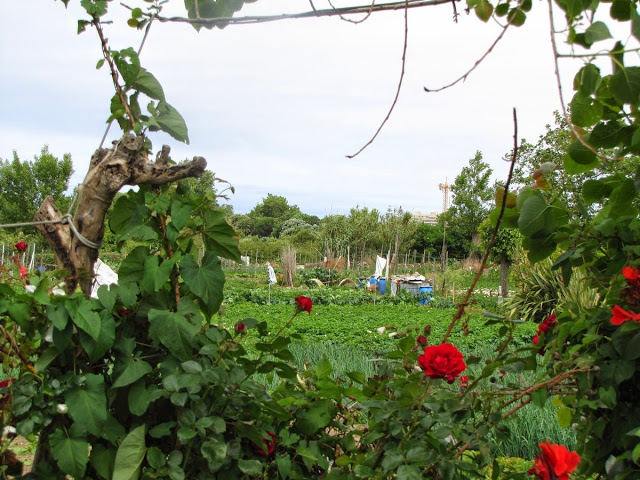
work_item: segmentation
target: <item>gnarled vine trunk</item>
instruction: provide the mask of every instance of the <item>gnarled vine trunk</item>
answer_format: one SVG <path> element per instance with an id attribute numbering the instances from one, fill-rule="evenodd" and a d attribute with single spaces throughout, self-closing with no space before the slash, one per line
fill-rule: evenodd
<path id="1" fill-rule="evenodd" d="M 92 157 L 88 172 L 83 182 L 77 189 L 77 208 L 72 218 L 67 218 L 67 223 L 56 223 L 37 225 L 38 229 L 45 238 L 55 254 L 58 266 L 70 272 L 64 287 L 68 293 L 74 292 L 79 285 L 86 295 L 90 295 L 93 278 L 93 267 L 98 257 L 98 249 L 104 235 L 105 216 L 117 192 L 125 185 L 140 185 L 144 184 L 161 185 L 189 177 L 200 177 L 206 168 L 206 160 L 202 157 L 194 157 L 192 161 L 181 165 L 173 165 L 169 163 L 170 148 L 164 145 L 154 161 L 150 161 L 144 146 L 144 137 L 126 133 L 111 149 L 98 149 Z M 47 221 L 63 219 L 64 215 L 58 210 L 52 198 L 47 197 L 34 217 L 36 221 Z"/>

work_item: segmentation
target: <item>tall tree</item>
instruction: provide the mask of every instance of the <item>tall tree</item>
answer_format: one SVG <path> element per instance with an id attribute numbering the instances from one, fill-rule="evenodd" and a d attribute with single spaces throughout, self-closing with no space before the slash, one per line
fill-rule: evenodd
<path id="1" fill-rule="evenodd" d="M 467 256 L 471 250 L 471 245 L 477 238 L 478 227 L 487 216 L 491 207 L 490 202 L 494 195 L 494 190 L 490 185 L 492 170 L 487 163 L 482 160 L 482 153 L 478 150 L 474 157 L 469 160 L 469 165 L 464 167 L 451 186 L 451 191 L 453 196 L 452 205 L 447 212 L 440 216 L 440 221 L 445 222 L 447 230 L 446 235 L 460 236 L 465 243 L 463 249 Z"/>
<path id="2" fill-rule="evenodd" d="M 51 196 L 62 211 L 66 213 L 70 203 L 71 197 L 65 194 L 69 186 L 69 180 L 73 172 L 71 154 L 64 154 L 61 160 L 49 152 L 48 146 L 44 145 L 39 155 L 35 155 L 33 161 L 21 161 L 17 152 L 13 151 L 13 161 L 0 159 L 0 223 L 13 223 L 31 221 L 39 206 L 47 196 Z"/>

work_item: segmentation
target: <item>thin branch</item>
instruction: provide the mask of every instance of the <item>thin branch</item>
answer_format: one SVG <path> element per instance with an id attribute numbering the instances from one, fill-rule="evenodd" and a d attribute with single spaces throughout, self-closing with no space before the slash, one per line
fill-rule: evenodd
<path id="1" fill-rule="evenodd" d="M 584 139 L 581 133 L 571 120 L 567 110 L 564 98 L 562 84 L 559 71 L 559 64 L 558 59 L 560 58 L 555 37 L 553 10 L 553 1 L 548 1 L 550 29 L 550 36 L 554 62 L 554 67 L 559 97 L 563 115 L 573 134 L 579 141 L 584 146 L 597 156 L 601 160 L 605 162 L 613 160 L 603 155 L 599 152 Z"/>
<path id="2" fill-rule="evenodd" d="M 233 25 L 262 23 L 293 19 L 306 18 L 327 17 L 363 13 L 367 13 L 370 9 L 373 13 L 397 10 L 408 8 L 417 8 L 429 6 L 434 6 L 451 3 L 452 0 L 400 0 L 387 3 L 379 4 L 372 7 L 369 5 L 365 5 L 332 9 L 313 10 L 299 13 L 264 16 L 227 17 L 205 18 L 196 18 L 192 19 L 178 16 L 172 17 L 167 17 L 157 16 L 156 18 L 162 22 L 178 22 L 204 26 Z"/>
<path id="3" fill-rule="evenodd" d="M 355 24 L 359 24 L 365 21 L 369 18 L 373 11 L 373 9 L 375 5 L 375 0 L 372 0 L 371 8 L 370 8 L 365 17 L 359 20 L 352 20 L 342 15 L 339 15 L 339 18 L 344 21 Z M 330 5 L 334 10 L 336 9 L 331 1 L 332 0 L 328 0 L 328 1 Z"/>
<path id="4" fill-rule="evenodd" d="M 434 89 L 424 87 L 425 92 L 439 92 L 449 88 L 453 86 L 462 81 L 465 81 L 470 74 L 485 60 L 499 42 L 504 36 L 510 24 L 508 24 L 501 28 L 503 29 L 499 36 L 495 40 L 490 46 L 488 50 L 482 55 L 468 71 L 454 81 L 444 86 Z"/>
<path id="5" fill-rule="evenodd" d="M 3 334 L 8 342 L 11 348 L 19 358 L 28 370 L 37 378 L 39 378 L 36 370 L 27 357 L 21 352 L 19 347 L 13 338 L 1 324 L 0 326 L 0 330 Z"/>
<path id="6" fill-rule="evenodd" d="M 374 141 L 390 117 L 394 109 L 400 94 L 405 72 L 406 58 L 406 54 L 408 42 L 408 0 L 407 0 L 404 17 L 404 41 L 403 48 L 401 72 L 394 100 L 386 116 L 371 139 L 359 150 L 355 154 L 347 155 L 347 158 L 351 159 L 358 155 L 374 142 Z"/>
<path id="7" fill-rule="evenodd" d="M 102 47 L 103 55 L 109 66 L 113 83 L 121 103 L 127 114 L 132 127 L 133 129 L 135 126 L 135 118 L 132 113 L 123 90 L 118 81 L 118 74 L 109 50 L 106 39 L 104 36 L 99 19 L 94 19 L 93 23 L 98 33 Z"/>
<path id="8" fill-rule="evenodd" d="M 514 145 L 509 173 L 507 179 L 504 189 L 504 194 L 500 210 L 492 236 L 484 254 L 480 267 L 471 285 L 467 291 L 464 300 L 459 305 L 458 309 L 449 325 L 441 343 L 445 343 L 452 331 L 455 325 L 462 317 L 466 307 L 477 283 L 482 275 L 487 263 L 489 255 L 494 245 L 504 212 L 506 208 L 506 204 L 509 186 L 512 179 L 515 164 L 517 159 L 518 145 L 517 117 L 515 107 L 513 109 L 514 135 Z"/>

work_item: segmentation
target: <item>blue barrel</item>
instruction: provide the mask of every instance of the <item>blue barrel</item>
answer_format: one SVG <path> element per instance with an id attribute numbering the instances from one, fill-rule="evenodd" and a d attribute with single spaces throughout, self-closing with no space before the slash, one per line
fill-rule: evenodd
<path id="1" fill-rule="evenodd" d="M 376 283 L 376 278 L 375 276 L 371 276 L 371 277 L 369 281 L 370 286 L 371 285 L 375 285 Z"/>
<path id="2" fill-rule="evenodd" d="M 429 286 L 421 286 L 418 291 L 418 298 L 420 298 L 419 303 L 423 305 L 425 305 L 429 302 L 432 297 L 433 287 Z"/>
<path id="3" fill-rule="evenodd" d="M 365 283 L 365 277 L 360 277 L 359 279 L 358 286 L 359 288 L 363 288 L 363 287 Z"/>
<path id="4" fill-rule="evenodd" d="M 378 280 L 378 292 L 382 295 L 384 295 L 386 292 L 386 279 L 382 278 Z"/>

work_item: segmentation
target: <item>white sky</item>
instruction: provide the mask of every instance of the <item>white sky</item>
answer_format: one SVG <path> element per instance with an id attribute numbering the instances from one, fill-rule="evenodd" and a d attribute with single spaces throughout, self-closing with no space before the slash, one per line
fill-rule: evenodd
<path id="1" fill-rule="evenodd" d="M 168 102 L 179 110 L 188 124 L 191 145 L 183 145 L 163 134 L 153 134 L 154 147 L 170 144 L 174 160 L 200 155 L 206 157 L 210 169 L 237 188 L 230 201 L 237 213 L 246 213 L 270 193 L 283 196 L 309 214 L 344 214 L 356 205 L 383 210 L 400 206 L 406 211 L 441 211 L 442 195 L 437 186 L 448 178 L 450 183 L 479 149 L 497 177 L 505 179 L 509 165 L 501 159 L 513 146 L 512 108 L 517 107 L 519 136 L 533 142 L 553 120 L 553 111 L 560 109 L 549 36 L 547 4 L 537 0 L 524 27 L 510 29 L 491 55 L 465 82 L 441 93 L 424 93 L 423 86 L 436 88 L 457 78 L 483 54 L 500 31 L 495 23 L 482 24 L 474 15 L 462 15 L 458 24 L 452 22 L 452 4 L 409 10 L 409 43 L 404 84 L 396 109 L 375 143 L 356 158 L 347 160 L 374 134 L 393 100 L 400 73 L 404 28 L 403 11 L 375 14 L 358 26 L 335 18 L 293 20 L 257 25 L 235 26 L 197 33 L 185 24 L 154 24 L 141 56 L 141 63 L 162 82 Z M 76 36 L 76 20 L 82 16 L 78 0 L 71 0 L 69 8 L 51 0 L 2 0 L 0 10 L 0 157 L 9 159 L 15 149 L 23 160 L 34 157 L 46 143 L 54 154 L 71 153 L 74 165 L 73 185 L 82 181 L 91 155 L 103 136 L 112 89 L 107 68 L 94 69 L 100 55 L 99 39 L 93 29 Z M 239 13 L 280 13 L 309 9 L 307 0 L 259 0 Z M 107 30 L 112 48 L 137 47 L 142 34 L 118 25 Z M 571 79 L 579 64 L 572 64 L 566 72 L 565 96 L 571 97 Z M 315 0 L 316 8 L 328 8 L 327 0 Z M 113 127 L 107 145 L 120 134 Z M 113 12 L 121 10 L 118 1 L 111 4 Z M 136 6 L 144 2 L 132 0 L 128 4 Z M 355 4 L 345 0 L 334 5 Z"/>

